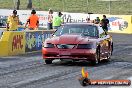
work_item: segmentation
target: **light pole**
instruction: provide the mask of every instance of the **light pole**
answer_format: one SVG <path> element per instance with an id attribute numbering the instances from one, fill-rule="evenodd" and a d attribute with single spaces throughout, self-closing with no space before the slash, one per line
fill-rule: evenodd
<path id="1" fill-rule="evenodd" d="M 28 9 L 32 9 L 32 0 L 28 0 L 28 4 L 27 7 Z"/>
<path id="2" fill-rule="evenodd" d="M 109 0 L 109 14 L 111 14 L 111 0 Z"/>
<path id="3" fill-rule="evenodd" d="M 62 0 L 63 6 L 63 13 L 65 9 L 65 0 Z"/>
<path id="4" fill-rule="evenodd" d="M 15 0 L 12 0 L 13 4 L 13 7 L 11 8 L 15 9 Z"/>
<path id="5" fill-rule="evenodd" d="M 16 9 L 19 10 L 20 4 L 20 0 L 17 0 L 16 4 L 16 6 L 17 4 Z"/>
<path id="6" fill-rule="evenodd" d="M 89 0 L 87 0 L 87 14 L 88 12 L 88 8 Z"/>

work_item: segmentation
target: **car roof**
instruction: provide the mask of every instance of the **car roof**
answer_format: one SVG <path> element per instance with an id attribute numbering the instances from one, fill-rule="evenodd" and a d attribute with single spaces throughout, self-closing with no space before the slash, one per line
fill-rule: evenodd
<path id="1" fill-rule="evenodd" d="M 97 26 L 98 28 L 99 24 L 89 23 L 66 23 L 62 25 L 84 25 Z"/>

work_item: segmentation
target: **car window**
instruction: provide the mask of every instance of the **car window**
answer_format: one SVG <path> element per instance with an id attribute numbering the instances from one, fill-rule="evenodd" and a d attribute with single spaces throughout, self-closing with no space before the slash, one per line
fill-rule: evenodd
<path id="1" fill-rule="evenodd" d="M 74 27 L 73 28 L 69 28 L 69 34 L 73 33 L 77 33 L 81 34 L 82 32 L 82 28 L 78 28 Z"/>

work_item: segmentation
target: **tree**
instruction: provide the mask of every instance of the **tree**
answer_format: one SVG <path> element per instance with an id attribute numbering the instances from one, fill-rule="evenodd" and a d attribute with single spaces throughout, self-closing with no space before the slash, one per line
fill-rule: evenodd
<path id="1" fill-rule="evenodd" d="M 28 0 L 27 10 L 28 9 L 32 9 L 32 0 Z"/>

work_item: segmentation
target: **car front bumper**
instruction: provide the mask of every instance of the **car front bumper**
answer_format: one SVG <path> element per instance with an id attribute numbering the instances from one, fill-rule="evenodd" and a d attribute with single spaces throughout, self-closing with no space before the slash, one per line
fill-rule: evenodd
<path id="1" fill-rule="evenodd" d="M 91 60 L 95 60 L 96 50 L 97 49 L 58 49 L 46 48 L 42 48 L 42 54 L 44 59 L 52 59 L 50 60 L 59 59 L 65 59 L 80 60 L 89 60 L 87 61 Z"/>

